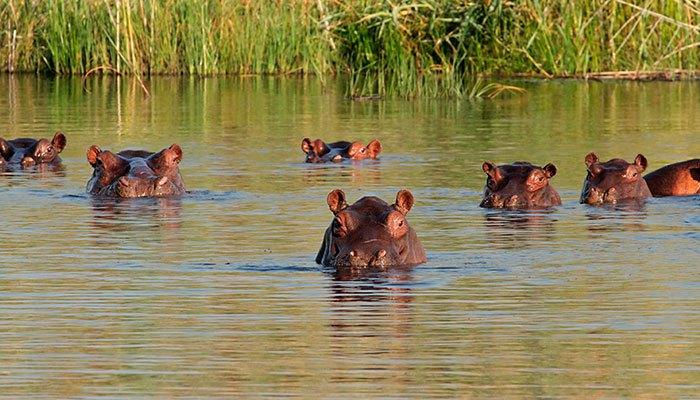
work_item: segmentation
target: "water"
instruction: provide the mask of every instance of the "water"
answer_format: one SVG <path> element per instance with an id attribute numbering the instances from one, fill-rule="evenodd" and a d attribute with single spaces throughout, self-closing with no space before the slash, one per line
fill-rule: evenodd
<path id="1" fill-rule="evenodd" d="M 595 150 L 602 159 L 646 154 L 651 169 L 700 155 L 700 83 L 631 83 L 521 82 L 529 93 L 490 101 L 407 101 L 351 102 L 344 99 L 340 87 L 303 79 L 159 79 L 149 82 L 150 98 L 133 82 L 102 78 L 88 80 L 1 76 L 0 132 L 7 137 L 50 136 L 59 128 L 68 134 L 63 171 L 43 174 L 12 173 L 0 175 L 0 398 L 242 397 L 525 398 L 696 398 L 700 396 L 700 197 L 653 199 L 640 209 L 594 208 L 577 204 L 587 152 Z M 324 198 L 334 188 L 344 188 L 350 202 L 370 193 L 391 201 L 401 187 L 413 190 L 417 204 L 408 216 L 428 252 L 428 264 L 352 275 L 319 267 L 313 261 L 331 216 Z M 176 141 L 185 149 L 181 171 L 191 194 L 181 199 L 116 202 L 90 199 L 83 191 L 91 171 L 85 157 L 87 147 L 161 149 Z M 495 212 L 477 208 L 485 178 L 480 166 L 485 159 L 500 163 L 524 159 L 540 165 L 553 161 L 560 170 L 552 182 L 565 204 L 549 212 Z M 304 136 L 332 139 L 382 139 L 385 151 L 377 163 L 322 166 L 304 165 L 299 143 Z"/>

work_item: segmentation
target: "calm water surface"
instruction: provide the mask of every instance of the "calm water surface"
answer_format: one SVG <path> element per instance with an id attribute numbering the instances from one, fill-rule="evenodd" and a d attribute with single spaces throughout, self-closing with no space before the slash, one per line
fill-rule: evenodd
<path id="1" fill-rule="evenodd" d="M 587 151 L 596 151 L 602 159 L 646 154 L 651 169 L 700 155 L 700 83 L 521 83 L 529 93 L 490 101 L 405 101 L 351 102 L 344 99 L 342 88 L 301 79 L 157 79 L 148 83 L 152 93 L 147 98 L 133 82 L 98 77 L 82 86 L 80 80 L 0 76 L 0 133 L 6 137 L 47 136 L 60 128 L 68 134 L 63 171 L 52 173 L 9 173 L 0 175 L 0 398 L 240 397 L 525 398 L 700 398 L 700 197 L 653 199 L 642 208 L 595 208 L 577 204 Z M 411 188 L 418 202 L 409 215 L 430 257 L 424 266 L 354 274 L 324 269 L 313 262 L 330 217 L 324 196 L 333 188 L 343 188 L 351 201 L 370 193 L 391 201 L 400 188 Z M 92 200 L 83 191 L 91 170 L 85 158 L 86 147 L 160 149 L 176 142 L 185 149 L 181 170 L 191 194 L 181 199 L 112 202 Z M 565 204 L 549 212 L 488 212 L 477 207 L 485 178 L 480 166 L 485 159 L 500 163 L 526 159 L 538 165 L 554 162 L 560 170 L 553 181 Z M 323 166 L 304 165 L 299 143 L 304 136 L 332 139 L 382 139 L 385 151 L 378 162 Z"/>

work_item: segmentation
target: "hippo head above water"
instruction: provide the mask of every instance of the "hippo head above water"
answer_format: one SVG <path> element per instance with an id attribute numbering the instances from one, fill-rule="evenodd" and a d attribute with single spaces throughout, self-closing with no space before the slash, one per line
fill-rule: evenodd
<path id="1" fill-rule="evenodd" d="M 61 162 L 59 155 L 66 146 L 67 141 L 64 133 L 60 132 L 56 132 L 53 139 L 49 140 L 44 138 L 39 139 L 23 138 L 8 140 L 0 138 L 0 166 L 16 164 L 24 168 L 35 166 L 42 164 L 57 164 Z"/>
<path id="2" fill-rule="evenodd" d="M 652 196 L 646 182 L 641 175 L 647 166 L 647 159 L 639 153 L 632 164 L 617 158 L 601 163 L 595 153 L 590 153 L 584 157 L 588 172 L 583 185 L 580 202 L 593 205 L 598 204 L 616 204 L 620 201 L 626 201 L 643 200 Z"/>
<path id="3" fill-rule="evenodd" d="M 94 169 L 93 174 L 87 185 L 87 191 L 91 194 L 99 196 L 127 198 L 140 197 L 160 197 L 181 195 L 185 193 L 184 185 L 179 170 L 179 164 L 182 159 L 182 150 L 179 145 L 173 144 L 168 148 L 156 153 L 140 150 L 126 150 L 115 154 L 107 150 L 103 151 L 97 146 L 90 147 L 87 152 L 87 159 Z"/>
<path id="4" fill-rule="evenodd" d="M 310 163 L 340 162 L 347 159 L 353 160 L 376 159 L 382 148 L 381 143 L 374 138 L 366 147 L 359 141 L 352 142 L 344 141 L 335 142 L 327 144 L 320 139 L 312 141 L 308 138 L 304 138 L 301 145 L 302 151 L 306 154 L 306 158 L 305 162 Z"/>
<path id="5" fill-rule="evenodd" d="M 479 207 L 490 208 L 514 208 L 521 209 L 544 208 L 562 204 L 560 196 L 550 184 L 550 179 L 556 175 L 557 169 L 553 164 L 548 164 L 543 167 L 538 167 L 526 162 L 518 162 L 497 166 L 490 162 L 485 162 L 481 167 L 488 176 L 483 199 Z"/>
<path id="6" fill-rule="evenodd" d="M 331 211 L 335 216 L 330 227 L 326 230 L 322 245 L 316 258 L 317 263 L 330 267 L 385 267 L 420 264 L 426 261 L 425 252 L 415 232 L 408 224 L 406 216 L 414 204 L 414 198 L 410 191 L 402 190 L 397 193 L 395 204 L 390 205 L 375 196 L 364 197 L 348 207 L 344 193 L 340 188 L 330 192 L 326 199 Z"/>

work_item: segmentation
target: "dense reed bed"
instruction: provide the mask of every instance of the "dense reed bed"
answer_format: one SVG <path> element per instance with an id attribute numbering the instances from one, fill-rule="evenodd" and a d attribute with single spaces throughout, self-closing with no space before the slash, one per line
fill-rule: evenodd
<path id="1" fill-rule="evenodd" d="M 5 71 L 33 71 L 60 74 L 86 74 L 97 71 L 124 74 L 187 74 L 198 75 L 225 74 L 314 74 L 322 78 L 338 74 L 348 74 L 350 95 L 391 94 L 406 96 L 491 96 L 510 88 L 474 78 L 479 75 L 565 77 L 598 74 L 602 77 L 676 77 L 700 69 L 700 0 L 561 0 L 483 1 L 433 0 L 400 1 L 362 0 L 351 1 L 319 0 L 0 0 L 0 62 Z"/>

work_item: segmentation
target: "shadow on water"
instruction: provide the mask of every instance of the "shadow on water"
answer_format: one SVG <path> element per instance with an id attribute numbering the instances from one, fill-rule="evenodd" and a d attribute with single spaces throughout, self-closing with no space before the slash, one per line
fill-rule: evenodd
<path id="1" fill-rule="evenodd" d="M 315 186 L 337 182 L 340 175 L 347 183 L 355 185 L 361 185 L 365 184 L 374 185 L 379 184 L 382 178 L 380 160 L 365 160 L 363 161 L 347 161 L 342 163 L 310 164 L 302 164 L 303 184 Z"/>
<path id="2" fill-rule="evenodd" d="M 535 211 L 523 210 L 489 210 L 484 213 L 484 225 L 487 237 L 490 242 L 504 248 L 517 248 L 526 246 L 533 242 L 544 242 L 552 240 L 555 235 L 556 212 L 553 210 L 539 210 Z"/>
<path id="3" fill-rule="evenodd" d="M 647 208 L 646 201 L 636 201 L 630 201 L 620 202 L 616 204 L 609 204 L 597 206 L 582 205 L 585 209 L 585 215 L 588 222 L 587 229 L 591 232 L 612 232 L 621 230 L 634 231 L 645 231 L 647 228 L 644 221 L 647 217 Z"/>
<path id="4" fill-rule="evenodd" d="M 133 230 L 140 230 L 151 228 L 160 228 L 170 230 L 178 230 L 182 224 L 182 198 L 145 198 L 129 199 L 99 198 L 93 197 L 89 199 L 93 212 L 93 228 L 115 232 L 123 232 Z"/>
<path id="5" fill-rule="evenodd" d="M 332 317 L 330 323 L 335 337 L 375 337 L 385 335 L 387 328 L 392 332 L 392 336 L 404 336 L 410 327 L 411 303 L 415 300 L 413 295 L 414 271 L 414 266 L 398 266 L 386 268 L 339 268 L 325 271 L 331 279 L 328 288 L 330 295 Z"/>

